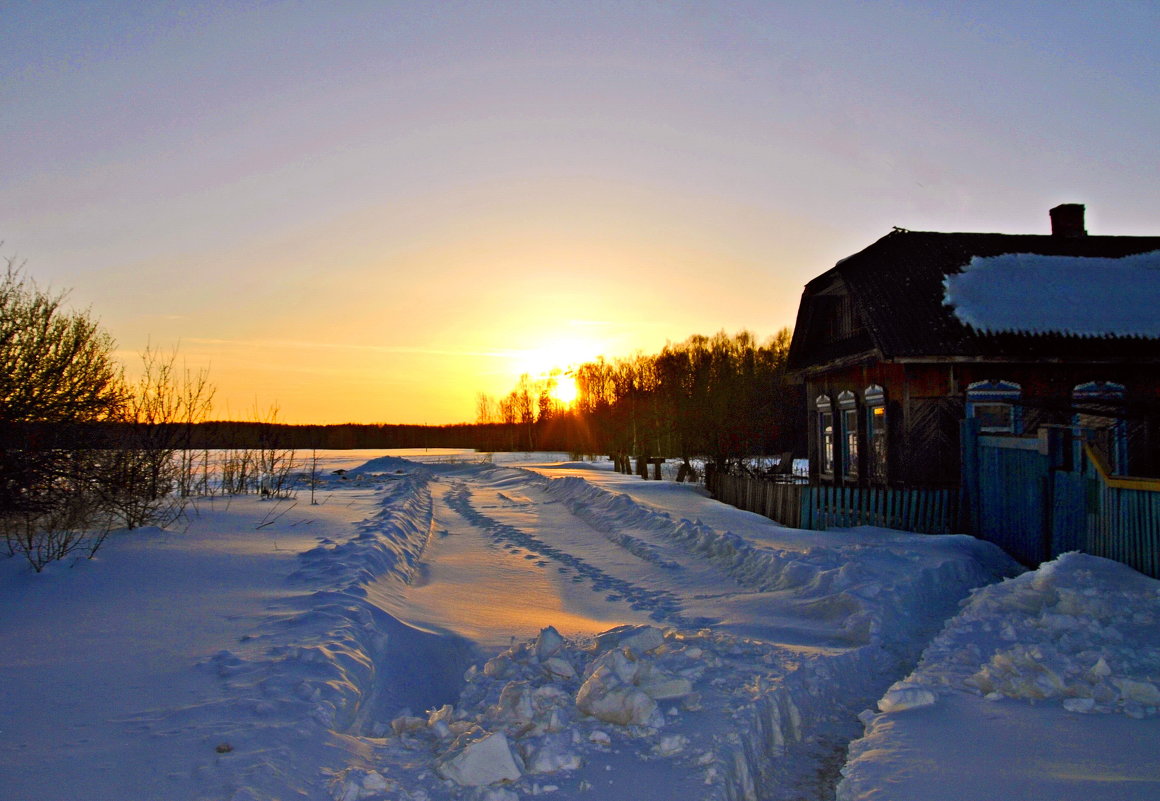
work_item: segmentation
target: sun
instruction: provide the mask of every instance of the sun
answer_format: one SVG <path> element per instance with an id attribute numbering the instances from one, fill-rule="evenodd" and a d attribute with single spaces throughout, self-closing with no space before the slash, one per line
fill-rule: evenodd
<path id="1" fill-rule="evenodd" d="M 562 334 L 551 332 L 541 333 L 527 338 L 535 345 L 510 351 L 511 365 L 515 376 L 527 376 L 530 381 L 542 387 L 550 384 L 549 394 L 553 401 L 561 407 L 568 408 L 574 405 L 580 394 L 574 374 L 576 369 L 586 362 L 594 361 L 607 351 L 607 343 L 592 337 Z"/>
<path id="2" fill-rule="evenodd" d="M 579 392 L 576 380 L 573 376 L 566 374 L 561 374 L 555 377 L 555 385 L 552 390 L 551 395 L 557 402 L 569 408 L 578 398 Z"/>

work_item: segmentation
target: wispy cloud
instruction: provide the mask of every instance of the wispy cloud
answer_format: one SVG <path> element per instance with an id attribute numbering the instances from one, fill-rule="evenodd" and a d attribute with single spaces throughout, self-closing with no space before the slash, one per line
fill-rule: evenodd
<path id="1" fill-rule="evenodd" d="M 323 350 L 353 352 L 392 354 L 495 358 L 519 358 L 525 351 L 508 349 L 482 350 L 436 348 L 413 346 L 380 345 L 307 341 L 299 340 L 199 338 L 191 338 L 183 341 L 191 344 L 217 346 L 232 348 L 255 349 Z"/>

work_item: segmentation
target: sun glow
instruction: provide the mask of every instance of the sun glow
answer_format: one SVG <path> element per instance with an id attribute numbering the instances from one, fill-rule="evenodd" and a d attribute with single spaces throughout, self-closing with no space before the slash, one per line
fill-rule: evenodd
<path id="1" fill-rule="evenodd" d="M 554 377 L 555 384 L 551 392 L 553 398 L 562 405 L 569 407 L 577 400 L 579 393 L 578 387 L 576 381 L 571 375 L 566 374 L 562 374 Z"/>
<path id="2" fill-rule="evenodd" d="M 527 375 L 532 382 L 549 382 L 553 385 L 550 390 L 551 397 L 563 406 L 571 406 L 577 399 L 579 392 L 573 371 L 584 363 L 594 361 L 607 351 L 610 343 L 582 333 L 569 335 L 551 335 L 540 337 L 537 346 L 521 350 L 514 354 L 513 363 L 518 375 Z"/>
<path id="3" fill-rule="evenodd" d="M 594 360 L 606 350 L 606 343 L 580 337 L 554 337 L 542 340 L 537 347 L 521 350 L 516 359 L 519 373 L 535 378 L 546 378 L 555 371 L 565 372 L 586 362 Z"/>

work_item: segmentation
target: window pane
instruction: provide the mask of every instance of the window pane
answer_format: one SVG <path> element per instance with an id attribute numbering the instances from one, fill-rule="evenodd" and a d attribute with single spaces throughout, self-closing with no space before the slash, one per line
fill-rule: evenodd
<path id="1" fill-rule="evenodd" d="M 845 453 L 844 451 L 846 474 L 856 476 L 858 459 L 857 426 L 857 412 L 853 409 L 843 411 L 843 421 L 845 444 Z"/>
<path id="2" fill-rule="evenodd" d="M 833 414 L 829 412 L 824 412 L 819 415 L 820 424 L 821 466 L 821 473 L 832 473 L 834 469 L 834 443 Z"/>
<path id="3" fill-rule="evenodd" d="M 980 420 L 980 431 L 1013 431 L 1012 405 L 1008 404 L 994 403 L 979 403 L 973 405 L 973 416 Z"/>
<path id="4" fill-rule="evenodd" d="M 886 481 L 886 447 L 885 408 L 881 406 L 875 406 L 868 409 L 867 420 L 868 460 L 871 479 L 875 481 Z"/>

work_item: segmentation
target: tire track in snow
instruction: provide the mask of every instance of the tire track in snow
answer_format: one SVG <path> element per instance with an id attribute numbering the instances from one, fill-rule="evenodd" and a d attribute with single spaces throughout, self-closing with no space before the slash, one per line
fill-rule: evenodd
<path id="1" fill-rule="evenodd" d="M 569 504 L 568 509 L 575 516 L 588 523 L 591 528 L 611 543 L 627 551 L 633 555 L 666 570 L 677 571 L 684 569 L 680 563 L 664 556 L 663 550 L 656 545 L 634 536 L 615 526 L 595 525 L 583 514 L 583 505 L 578 508 L 575 504 Z M 516 468 L 529 485 L 545 493 L 549 498 L 553 498 L 552 485 L 558 479 L 550 479 L 532 471 L 522 468 Z M 516 499 L 503 492 L 496 492 L 501 501 L 518 506 L 528 506 L 536 502 L 526 499 Z M 559 500 L 551 500 L 546 503 L 555 503 Z"/>
<path id="2" fill-rule="evenodd" d="M 703 626 L 704 621 L 686 618 L 680 614 L 681 605 L 678 597 L 667 591 L 646 589 L 609 574 L 579 557 L 545 542 L 531 534 L 494 519 L 481 512 L 472 505 L 469 486 L 457 482 L 443 497 L 448 506 L 472 525 L 482 529 L 495 539 L 514 545 L 566 565 L 591 582 L 594 588 L 601 591 L 609 590 L 618 594 L 628 602 L 633 609 L 647 611 L 652 619 L 687 627 Z"/>
<path id="3" fill-rule="evenodd" d="M 576 477 L 549 479 L 548 495 L 562 501 L 573 514 L 597 531 L 606 532 L 626 525 L 649 531 L 693 557 L 713 564 L 747 590 L 759 592 L 786 590 L 824 594 L 835 591 L 854 582 L 855 566 L 843 572 L 844 560 L 839 559 L 834 549 L 814 549 L 812 553 L 757 546 L 731 531 L 718 531 L 698 520 L 674 519 L 669 513 L 652 509 L 625 494 L 613 492 Z"/>

